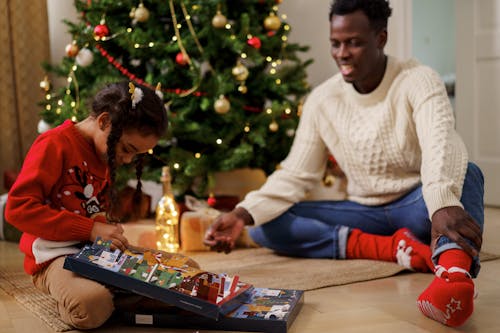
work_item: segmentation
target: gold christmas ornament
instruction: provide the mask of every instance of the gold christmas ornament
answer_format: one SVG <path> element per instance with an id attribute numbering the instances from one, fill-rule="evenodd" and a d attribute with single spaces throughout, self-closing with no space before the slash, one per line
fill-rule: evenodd
<path id="1" fill-rule="evenodd" d="M 275 132 L 278 131 L 279 127 L 278 123 L 274 120 L 269 124 L 269 129 L 271 132 Z"/>
<path id="2" fill-rule="evenodd" d="M 222 14 L 220 10 L 218 10 L 216 14 L 212 19 L 212 26 L 215 28 L 224 28 L 227 23 L 227 18 Z"/>
<path id="3" fill-rule="evenodd" d="M 335 184 L 336 177 L 331 174 L 326 174 L 323 179 L 323 181 L 322 181 L 324 186 L 329 187 L 333 186 L 334 182 Z"/>
<path id="4" fill-rule="evenodd" d="M 214 110 L 219 114 L 223 114 L 227 113 L 230 109 L 230 103 L 229 101 L 224 95 L 220 95 L 218 99 L 215 101 L 214 106 Z"/>
<path id="5" fill-rule="evenodd" d="M 138 22 L 144 22 L 148 20 L 150 15 L 149 10 L 142 4 L 144 3 L 140 3 L 138 7 L 134 12 L 134 19 Z"/>
<path id="6" fill-rule="evenodd" d="M 279 17 L 274 13 L 270 13 L 270 15 L 264 19 L 264 26 L 266 29 L 267 30 L 272 30 L 274 31 L 279 29 L 281 25 L 281 21 Z"/>
<path id="7" fill-rule="evenodd" d="M 46 92 L 48 92 L 50 89 L 50 83 L 47 76 L 46 75 L 42 81 L 41 81 L 39 85 L 41 89 L 45 91 Z"/>
<path id="8" fill-rule="evenodd" d="M 242 84 L 238 87 L 238 91 L 243 94 L 246 94 L 248 91 L 248 89 L 246 85 Z"/>
<path id="9" fill-rule="evenodd" d="M 297 116 L 300 117 L 302 113 L 303 107 L 303 101 L 300 101 L 297 107 Z"/>
<path id="10" fill-rule="evenodd" d="M 74 41 L 71 43 L 66 45 L 65 50 L 67 56 L 70 57 L 74 57 L 78 54 L 79 50 L 79 48 L 75 41 Z"/>
<path id="11" fill-rule="evenodd" d="M 239 81 L 244 81 L 248 78 L 249 72 L 246 66 L 245 66 L 238 61 L 237 65 L 236 66 L 232 68 L 232 75 Z"/>

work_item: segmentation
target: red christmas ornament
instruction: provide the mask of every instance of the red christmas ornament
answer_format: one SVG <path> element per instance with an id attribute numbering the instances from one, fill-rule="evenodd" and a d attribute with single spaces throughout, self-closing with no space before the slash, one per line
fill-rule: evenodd
<path id="1" fill-rule="evenodd" d="M 188 62 L 189 58 L 188 57 L 184 57 L 184 54 L 182 52 L 178 52 L 180 53 L 177 53 L 175 60 L 177 64 L 182 65 L 180 66 L 184 66 L 189 63 Z"/>
<path id="2" fill-rule="evenodd" d="M 247 40 L 247 44 L 251 46 L 256 49 L 260 49 L 261 45 L 262 45 L 261 40 L 257 37 L 253 37 Z"/>
<path id="3" fill-rule="evenodd" d="M 95 27 L 93 33 L 95 38 L 98 39 L 105 37 L 109 35 L 109 28 L 104 24 L 100 24 L 96 26 Z"/>
<path id="4" fill-rule="evenodd" d="M 330 154 L 328 158 L 328 160 L 333 164 L 331 165 L 336 165 L 337 163 L 337 162 L 333 155 Z"/>
<path id="5" fill-rule="evenodd" d="M 216 199 L 213 194 L 209 194 L 211 195 L 207 198 L 207 203 L 210 207 L 214 207 L 216 203 Z"/>

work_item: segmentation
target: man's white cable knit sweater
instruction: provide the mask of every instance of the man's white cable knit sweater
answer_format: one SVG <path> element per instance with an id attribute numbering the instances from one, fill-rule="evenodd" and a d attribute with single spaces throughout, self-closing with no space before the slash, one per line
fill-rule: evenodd
<path id="1" fill-rule="evenodd" d="M 449 206 L 462 206 L 460 200 L 468 159 L 465 145 L 455 130 L 453 111 L 443 83 L 436 72 L 414 60 L 401 61 L 389 56 L 386 71 L 381 84 L 370 94 L 359 94 L 351 84 L 345 82 L 339 73 L 313 90 L 305 103 L 294 142 L 288 156 L 281 164 L 281 168 L 271 175 L 261 189 L 249 193 L 238 206 L 246 209 L 253 217 L 255 224 L 262 224 L 280 215 L 294 204 L 305 199 L 307 193 L 323 176 L 329 152 L 333 155 L 348 178 L 347 199 L 365 205 L 382 205 L 398 199 L 421 183 L 424 197 L 430 217 L 438 209 Z"/>

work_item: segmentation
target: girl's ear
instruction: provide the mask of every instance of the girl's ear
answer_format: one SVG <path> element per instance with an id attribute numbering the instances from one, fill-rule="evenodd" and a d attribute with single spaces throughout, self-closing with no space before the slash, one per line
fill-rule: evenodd
<path id="1" fill-rule="evenodd" d="M 97 116 L 97 123 L 99 127 L 102 131 L 106 130 L 110 125 L 111 127 L 111 121 L 108 112 L 103 112 Z"/>

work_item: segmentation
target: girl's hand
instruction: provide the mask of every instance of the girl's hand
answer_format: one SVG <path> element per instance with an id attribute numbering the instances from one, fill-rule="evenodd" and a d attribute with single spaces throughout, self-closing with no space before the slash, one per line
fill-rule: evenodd
<path id="1" fill-rule="evenodd" d="M 104 223 L 95 221 L 90 235 L 90 239 L 93 243 L 97 237 L 101 237 L 104 240 L 112 242 L 111 247 L 113 250 L 117 248 L 122 251 L 125 251 L 129 245 L 128 240 L 123 236 L 124 230 L 121 224 L 117 223 Z"/>

